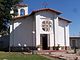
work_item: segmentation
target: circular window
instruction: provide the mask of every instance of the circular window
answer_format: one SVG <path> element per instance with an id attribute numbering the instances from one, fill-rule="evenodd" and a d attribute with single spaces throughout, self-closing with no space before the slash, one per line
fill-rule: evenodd
<path id="1" fill-rule="evenodd" d="M 42 24 L 42 30 L 45 31 L 50 31 L 50 30 L 52 26 L 52 25 L 51 21 L 43 21 Z"/>

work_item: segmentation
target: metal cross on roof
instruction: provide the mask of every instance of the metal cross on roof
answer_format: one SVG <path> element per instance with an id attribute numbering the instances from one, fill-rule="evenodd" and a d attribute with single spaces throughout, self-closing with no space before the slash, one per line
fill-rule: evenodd
<path id="1" fill-rule="evenodd" d="M 41 4 L 45 7 L 43 8 L 47 8 L 48 4 L 47 0 L 46 2 L 44 2 Z"/>

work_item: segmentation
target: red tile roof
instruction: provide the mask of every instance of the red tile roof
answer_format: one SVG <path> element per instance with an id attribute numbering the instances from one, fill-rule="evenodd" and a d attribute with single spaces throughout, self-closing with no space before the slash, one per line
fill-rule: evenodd
<path id="1" fill-rule="evenodd" d="M 16 6 L 21 7 L 27 7 L 27 5 L 25 4 L 16 4 Z"/>
<path id="2" fill-rule="evenodd" d="M 32 11 L 32 13 L 28 15 L 17 17 L 14 19 L 23 18 L 29 16 L 41 11 L 51 11 L 57 14 L 61 14 L 61 12 L 51 9 L 47 8 L 43 8 L 45 9 L 41 9 Z"/>
<path id="3" fill-rule="evenodd" d="M 62 14 L 62 12 L 55 10 L 48 8 L 42 8 L 44 9 L 35 10 L 31 12 L 34 13 L 42 11 L 51 11 L 59 15 L 60 14 Z"/>
<path id="4" fill-rule="evenodd" d="M 14 19 L 18 19 L 27 17 L 32 15 L 38 12 L 43 11 L 51 11 L 59 15 L 60 14 L 62 13 L 60 12 L 52 9 L 46 8 L 42 9 L 32 11 L 32 13 L 28 15 L 17 17 Z M 59 18 L 59 19 L 67 21 L 69 23 L 70 23 L 72 22 L 67 19 L 60 17 Z"/>

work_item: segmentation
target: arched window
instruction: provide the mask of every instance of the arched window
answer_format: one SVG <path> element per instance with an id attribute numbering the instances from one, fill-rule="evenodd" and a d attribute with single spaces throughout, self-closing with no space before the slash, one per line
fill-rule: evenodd
<path id="1" fill-rule="evenodd" d="M 18 14 L 18 9 L 17 8 L 13 8 L 14 14 L 16 17 Z"/>
<path id="2" fill-rule="evenodd" d="M 22 9 L 20 11 L 20 16 L 24 16 L 25 15 L 25 11 L 26 10 Z"/>

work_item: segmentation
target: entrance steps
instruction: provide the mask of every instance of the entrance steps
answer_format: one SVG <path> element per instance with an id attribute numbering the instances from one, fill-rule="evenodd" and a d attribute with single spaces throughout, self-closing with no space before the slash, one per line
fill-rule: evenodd
<path id="1" fill-rule="evenodd" d="M 51 54 L 55 52 L 61 52 L 65 53 L 67 51 L 63 50 L 41 50 L 36 52 L 38 53 L 36 54 Z"/>

